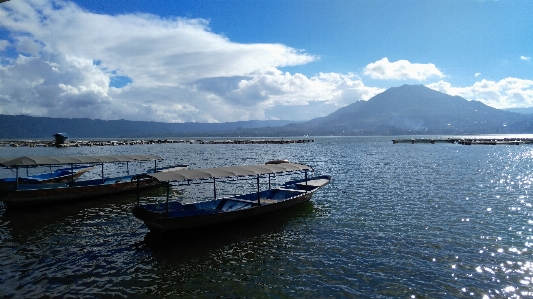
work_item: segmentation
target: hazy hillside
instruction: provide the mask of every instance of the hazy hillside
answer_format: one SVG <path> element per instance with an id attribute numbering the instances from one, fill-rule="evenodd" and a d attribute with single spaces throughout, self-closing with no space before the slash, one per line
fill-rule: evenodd
<path id="1" fill-rule="evenodd" d="M 512 108 L 504 109 L 507 111 L 519 113 L 524 114 L 533 114 L 533 107 L 529 107 L 525 108 Z"/>
<path id="2" fill-rule="evenodd" d="M 66 133 L 73 138 L 107 138 L 130 137 L 155 137 L 160 136 L 164 137 L 177 136 L 201 136 L 219 134 L 222 132 L 233 131 L 239 129 L 251 129 L 263 127 L 272 127 L 285 125 L 291 121 L 278 120 L 274 121 L 245 121 L 225 123 L 168 123 L 116 120 L 109 121 L 88 119 L 35 117 L 18 115 L 19 116 L 5 115 L 0 115 L 0 139 L 39 138 L 52 138 L 54 134 L 61 132 Z"/>

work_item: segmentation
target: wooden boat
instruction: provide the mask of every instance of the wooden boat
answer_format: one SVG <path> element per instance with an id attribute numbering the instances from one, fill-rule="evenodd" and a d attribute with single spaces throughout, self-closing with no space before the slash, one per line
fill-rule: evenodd
<path id="1" fill-rule="evenodd" d="M 77 180 L 80 176 L 89 171 L 94 169 L 94 165 L 88 165 L 74 166 L 72 165 L 71 167 L 61 168 L 53 170 L 50 167 L 50 171 L 18 178 L 14 177 L 0 179 L 0 191 L 5 194 L 7 191 L 16 189 L 18 180 L 18 184 L 43 184 L 65 182 L 73 181 Z"/>
<path id="2" fill-rule="evenodd" d="M 89 198 L 114 194 L 122 192 L 133 191 L 145 188 L 161 186 L 161 182 L 156 179 L 149 177 L 145 177 L 141 179 L 131 180 L 139 174 L 108 178 L 104 177 L 104 164 L 124 162 L 128 165 L 129 162 L 154 162 L 154 172 L 157 173 L 157 161 L 162 160 L 161 158 L 151 155 L 115 155 L 113 156 L 87 156 L 65 157 L 24 157 L 2 162 L 1 164 L 6 167 L 11 167 L 17 169 L 17 177 L 19 168 L 49 165 L 56 165 L 101 164 L 102 168 L 102 174 L 100 179 L 95 179 L 79 181 L 73 181 L 62 183 L 40 184 L 35 185 L 29 184 L 18 184 L 15 190 L 8 191 L 7 196 L 3 198 L 4 203 L 9 207 L 27 207 L 36 206 L 58 202 L 74 201 Z M 188 167 L 183 164 L 183 168 Z"/>
<path id="3" fill-rule="evenodd" d="M 301 164 L 289 163 L 279 160 L 277 164 L 253 165 L 203 169 L 191 169 L 162 173 L 148 174 L 148 176 L 163 182 L 167 182 L 167 190 L 170 189 L 170 182 L 180 182 L 184 185 L 189 184 L 193 181 L 202 180 L 214 185 L 214 199 L 201 202 L 185 204 L 175 201 L 169 202 L 168 191 L 166 202 L 141 204 L 138 199 L 138 205 L 132 211 L 134 216 L 143 221 L 150 231 L 157 234 L 171 232 L 176 232 L 199 227 L 210 226 L 233 221 L 251 218 L 289 208 L 309 201 L 313 194 L 331 180 L 331 176 L 319 176 L 311 178 L 307 177 L 308 171 L 313 171 L 311 167 Z M 257 192 L 221 198 L 216 197 L 216 179 L 226 180 L 237 178 L 255 179 L 257 183 Z M 281 187 L 271 188 L 270 176 L 304 171 L 305 178 L 286 182 Z M 259 182 L 261 177 L 265 178 L 268 174 L 269 184 L 268 190 L 261 191 Z"/>

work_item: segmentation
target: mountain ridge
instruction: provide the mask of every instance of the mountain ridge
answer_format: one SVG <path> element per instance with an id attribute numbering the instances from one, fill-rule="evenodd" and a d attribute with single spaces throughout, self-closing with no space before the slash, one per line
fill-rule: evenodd
<path id="1" fill-rule="evenodd" d="M 170 123 L 139 121 L 119 120 L 103 120 L 83 118 L 61 118 L 39 117 L 20 115 L 0 115 L 0 139 L 41 138 L 52 138 L 53 135 L 60 132 L 66 133 L 73 138 L 104 138 L 139 137 L 206 136 L 223 132 L 229 132 L 241 129 L 253 129 L 263 127 L 272 127 L 285 125 L 294 121 L 282 120 L 252 121 L 244 121 L 221 123 Z"/>
<path id="2" fill-rule="evenodd" d="M 286 128 L 291 127 L 292 131 L 304 130 L 317 133 L 321 135 L 362 135 L 369 134 L 386 135 L 409 134 L 488 134 L 511 133 L 527 133 L 532 132 L 527 124 L 531 122 L 532 116 L 505 111 L 490 107 L 478 101 L 469 101 L 458 96 L 450 96 L 421 85 L 405 85 L 398 87 L 393 87 L 375 96 L 367 101 L 358 101 L 339 109 L 325 117 L 317 118 L 298 124 L 288 124 Z"/>
<path id="3" fill-rule="evenodd" d="M 110 121 L 83 119 L 71 119 L 0 115 L 0 138 L 48 138 L 57 132 L 64 132 L 75 138 L 168 137 L 208 136 L 213 137 L 266 137 L 347 135 L 351 136 L 374 135 L 432 135 L 509 134 L 524 134 L 533 133 L 533 115 L 523 114 L 492 108 L 478 101 L 469 101 L 461 97 L 448 95 L 421 85 L 404 85 L 390 88 L 366 101 L 357 101 L 323 117 L 315 118 L 305 122 L 281 121 L 254 121 L 223 123 L 187 123 L 175 124 L 152 122 L 117 120 Z"/>

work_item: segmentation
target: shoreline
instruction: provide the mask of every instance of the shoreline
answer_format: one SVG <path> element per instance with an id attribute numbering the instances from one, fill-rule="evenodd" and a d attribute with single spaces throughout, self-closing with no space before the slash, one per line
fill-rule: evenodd
<path id="1" fill-rule="evenodd" d="M 66 142 L 62 144 L 58 144 L 54 141 L 34 140 L 0 141 L 0 147 L 73 147 L 96 146 L 110 146 L 131 145 L 154 144 L 182 143 L 195 144 L 281 144 L 304 143 L 314 142 L 314 139 L 285 139 L 263 139 L 259 140 L 243 139 L 213 140 L 201 140 L 197 139 L 187 140 L 182 139 L 178 140 L 166 139 L 151 139 L 147 140 L 143 139 L 131 140 L 109 140 L 101 141 L 95 140 Z"/>

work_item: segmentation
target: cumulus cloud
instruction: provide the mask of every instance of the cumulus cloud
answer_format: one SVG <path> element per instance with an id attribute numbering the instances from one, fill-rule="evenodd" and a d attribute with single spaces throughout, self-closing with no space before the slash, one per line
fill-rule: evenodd
<path id="1" fill-rule="evenodd" d="M 520 56 L 520 59 L 524 61 L 530 61 L 531 57 L 525 56 Z"/>
<path id="2" fill-rule="evenodd" d="M 4 51 L 9 45 L 10 47 L 10 42 L 6 40 L 0 40 L 0 51 Z"/>
<path id="3" fill-rule="evenodd" d="M 388 58 L 385 58 L 369 64 L 363 69 L 363 73 L 373 79 L 388 80 L 414 80 L 423 81 L 430 77 L 435 76 L 442 78 L 444 75 L 435 65 L 430 63 L 428 64 L 412 63 L 406 60 L 399 60 L 395 62 L 389 62 Z"/>
<path id="4" fill-rule="evenodd" d="M 255 73 L 248 78 L 240 80 L 235 88 L 227 92 L 224 96 L 236 106 L 248 105 L 251 103 L 250 99 L 257 99 L 255 111 L 262 111 L 286 119 L 302 119 L 309 118 L 310 114 L 316 117 L 326 115 L 357 100 L 366 100 L 383 91 L 383 89 L 365 86 L 362 81 L 357 78 L 352 74 L 345 75 L 334 73 L 321 73 L 310 78 L 300 74 L 292 74 L 272 68 L 264 71 Z M 287 109 L 287 106 L 298 106 L 298 109 Z"/>
<path id="5" fill-rule="evenodd" d="M 478 72 L 479 73 L 475 73 L 475 77 L 478 77 L 482 74 Z"/>
<path id="6" fill-rule="evenodd" d="M 282 72 L 279 68 L 310 63 L 319 58 L 301 50 L 280 44 L 243 44 L 233 42 L 226 37 L 210 30 L 208 21 L 202 19 L 166 18 L 145 14 L 103 15 L 87 12 L 68 0 L 18 0 L 0 6 L 0 27 L 9 32 L 9 39 L 0 41 L 0 50 L 10 47 L 17 50 L 18 56 L 9 57 L 1 53 L 0 59 L 7 62 L 0 66 L 0 113 L 7 114 L 25 114 L 58 117 L 84 117 L 106 119 L 126 119 L 174 122 L 216 122 L 255 119 L 285 119 L 302 120 L 324 115 L 354 101 L 367 99 L 383 90 L 365 86 L 360 79 L 352 75 L 322 73 L 312 77 Z M 117 76 L 130 79 L 125 87 L 115 88 L 112 83 Z M 286 106 L 299 106 L 295 109 L 287 109 Z"/>
<path id="7" fill-rule="evenodd" d="M 489 106 L 500 109 L 526 107 L 533 107 L 533 80 L 528 80 L 513 78 L 507 78 L 496 82 L 495 81 L 483 80 L 475 83 L 471 86 L 467 87 L 452 87 L 450 83 L 441 81 L 426 86 L 430 88 L 451 95 L 457 95 L 469 100 L 475 100 L 480 101 Z"/>

